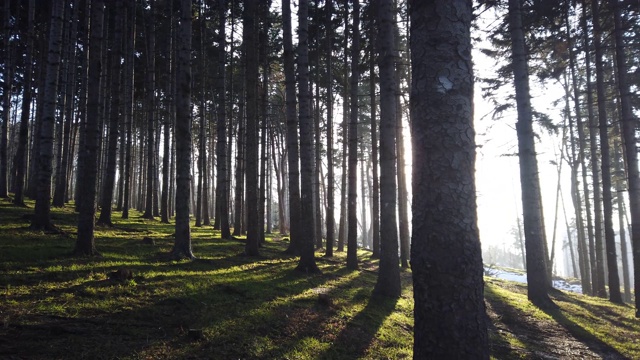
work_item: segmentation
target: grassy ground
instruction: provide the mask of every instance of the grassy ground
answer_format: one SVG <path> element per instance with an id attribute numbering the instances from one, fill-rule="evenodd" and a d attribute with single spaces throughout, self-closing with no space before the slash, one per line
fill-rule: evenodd
<path id="1" fill-rule="evenodd" d="M 283 254 L 287 241 L 274 236 L 261 249 L 261 258 L 242 257 L 243 241 L 222 239 L 210 227 L 193 228 L 194 261 L 170 261 L 166 255 L 173 244 L 173 226 L 139 218 L 139 213 L 133 212 L 130 220 L 123 220 L 115 213 L 115 228 L 98 228 L 95 241 L 102 257 L 82 258 L 70 256 L 75 236 L 75 216 L 70 209 L 54 209 L 53 221 L 65 231 L 64 235 L 44 234 L 27 229 L 32 208 L 16 208 L 6 200 L 0 200 L 0 358 L 19 359 L 63 359 L 70 358 L 107 359 L 202 359 L 399 359 L 412 357 L 413 305 L 410 272 L 402 272 L 403 296 L 397 300 L 371 298 L 371 293 L 376 277 L 377 262 L 366 252 L 360 252 L 361 270 L 349 271 L 344 268 L 344 253 L 327 260 L 317 253 L 322 275 L 301 274 L 294 271 L 297 259 Z M 553 295 L 562 309 L 545 314 L 526 302 L 525 287 L 516 284 L 487 279 L 486 302 L 491 321 L 490 336 L 493 357 L 499 359 L 539 358 L 640 358 L 639 325 L 630 306 L 613 306 L 604 300 L 562 293 Z M 131 269 L 133 278 L 114 279 L 112 274 L 119 269 Z M 154 244 L 143 243 L 145 237 L 153 239 Z"/>

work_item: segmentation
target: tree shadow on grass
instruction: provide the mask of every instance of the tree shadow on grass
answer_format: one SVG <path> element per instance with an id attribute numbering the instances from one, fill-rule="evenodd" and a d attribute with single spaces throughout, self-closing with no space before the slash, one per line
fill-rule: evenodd
<path id="1" fill-rule="evenodd" d="M 368 300 L 366 306 L 354 317 L 349 321 L 336 338 L 329 349 L 319 356 L 320 359 L 351 358 L 360 358 L 366 355 L 367 351 L 371 346 L 378 331 L 387 317 L 394 312 L 398 299 L 375 296 L 371 296 Z M 362 296 L 360 292 L 356 296 Z"/>

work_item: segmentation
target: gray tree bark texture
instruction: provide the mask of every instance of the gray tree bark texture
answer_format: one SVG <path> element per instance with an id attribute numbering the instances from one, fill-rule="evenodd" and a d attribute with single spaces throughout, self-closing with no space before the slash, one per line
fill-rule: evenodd
<path id="1" fill-rule="evenodd" d="M 413 272 L 415 308 L 414 347 L 414 359 L 489 359 L 487 327 L 483 293 L 483 269 L 477 221 L 474 171 L 475 163 L 475 135 L 473 127 L 473 79 L 470 30 L 472 14 L 472 0 L 414 0 L 409 3 L 411 21 L 410 42 L 412 72 L 411 109 L 411 127 L 414 162 L 413 175 L 413 203 L 411 264 Z"/>

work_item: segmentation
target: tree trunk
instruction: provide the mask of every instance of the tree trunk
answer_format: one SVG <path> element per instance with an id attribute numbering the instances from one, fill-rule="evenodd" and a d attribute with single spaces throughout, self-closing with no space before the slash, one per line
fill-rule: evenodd
<path id="1" fill-rule="evenodd" d="M 10 39 L 11 35 L 11 25 L 10 21 L 11 7 L 11 0 L 5 0 L 3 16 L 4 22 L 4 58 L 3 62 L 4 67 L 3 82 L 3 112 L 2 125 L 0 129 L 0 198 L 8 198 L 8 132 L 10 119 L 11 107 L 12 73 L 11 75 L 12 64 Z"/>
<path id="2" fill-rule="evenodd" d="M 555 306 L 547 294 L 549 283 L 545 264 L 544 239 L 544 229 L 540 199 L 540 187 L 538 175 L 538 167 L 536 155 L 534 134 L 532 126 L 532 112 L 530 100 L 529 81 L 529 72 L 526 58 L 525 39 L 522 25 L 521 0 L 509 0 L 509 27 L 512 45 L 512 64 L 518 114 L 518 120 L 516 126 L 519 147 L 520 175 L 522 197 L 527 269 L 528 297 L 531 302 L 542 308 Z"/>
<path id="3" fill-rule="evenodd" d="M 589 250 L 585 236 L 585 227 L 589 241 L 593 243 L 593 223 L 591 215 L 591 205 L 589 196 L 590 192 L 587 176 L 588 171 L 585 159 L 586 139 L 580 102 L 579 87 L 575 67 L 575 52 L 571 43 L 571 32 L 568 11 L 565 15 L 565 21 L 567 28 L 567 40 L 569 44 L 569 67 L 571 75 L 571 86 L 573 90 L 574 105 L 579 144 L 577 158 L 582 170 L 582 174 L 585 210 L 586 216 L 586 227 L 582 215 L 582 202 L 578 188 L 577 168 L 577 164 L 572 164 L 572 176 L 575 176 L 571 183 L 577 188 L 572 189 L 572 195 L 576 199 L 573 201 L 581 204 L 579 208 L 574 206 L 576 210 L 576 219 L 578 227 L 578 234 L 577 239 L 578 243 L 579 263 L 582 287 L 585 294 L 592 294 L 592 275 L 595 270 L 595 258 L 589 255 Z M 575 141 L 572 139 L 572 151 L 575 158 Z M 594 259 L 593 265 L 589 260 Z M 571 253 L 573 256 L 573 248 Z M 571 134 L 573 137 L 573 130 Z"/>
<path id="4" fill-rule="evenodd" d="M 59 163 L 57 167 L 57 171 L 53 201 L 54 206 L 61 207 L 65 205 L 68 182 L 67 176 L 70 159 L 71 124 L 73 119 L 75 94 L 76 66 L 76 49 L 77 29 L 79 0 L 73 1 L 72 18 L 69 25 L 66 49 L 66 59 L 67 63 L 65 73 L 66 80 L 65 99 L 64 113 L 63 136 L 60 140 L 61 148 L 61 152 L 59 155 Z"/>
<path id="5" fill-rule="evenodd" d="M 640 318 L 640 275 L 640 174 L 638 168 L 638 161 L 636 137 L 635 132 L 636 124 L 631 105 L 631 94 L 627 77 L 626 54 L 624 46 L 623 30 L 622 26 L 620 5 L 618 1 L 611 0 L 614 6 L 615 46 L 616 44 L 616 62 L 618 77 L 618 88 L 620 95 L 621 113 L 624 145 L 627 168 L 628 185 L 629 193 L 629 204 L 631 216 L 631 240 L 633 252 L 634 278 L 635 305 L 636 309 L 636 318 Z"/>
<path id="6" fill-rule="evenodd" d="M 370 76 L 370 83 L 369 85 L 371 113 L 370 120 L 372 151 L 371 149 L 372 171 L 372 253 L 372 258 L 380 258 L 380 196 L 378 170 L 378 142 L 376 112 L 376 91 L 375 60 L 376 54 L 374 40 L 371 41 L 369 70 Z M 374 39 L 376 35 L 376 25 L 375 12 L 379 11 L 380 3 L 377 8 L 372 6 L 371 9 L 372 13 L 371 18 L 372 23 L 369 29 L 370 33 L 369 35 L 370 39 Z"/>
<path id="7" fill-rule="evenodd" d="M 334 196 L 335 191 L 334 178 L 334 168 L 333 129 L 333 94 L 332 61 L 333 58 L 332 49 L 333 27 L 331 22 L 333 9 L 333 5 L 332 0 L 327 0 L 325 5 L 326 9 L 326 19 L 327 29 L 325 54 L 327 57 L 327 98 L 326 102 L 327 106 L 327 167 L 328 174 L 327 187 L 326 232 L 326 246 L 325 257 L 333 257 L 333 249 L 335 241 L 335 220 L 334 207 L 335 203 Z"/>
<path id="8" fill-rule="evenodd" d="M 98 220 L 98 224 L 103 225 L 112 226 L 111 216 L 116 169 L 116 161 L 120 122 L 120 83 L 122 36 L 122 16 L 123 4 L 121 0 L 118 0 L 109 6 L 116 6 L 112 10 L 115 17 L 114 23 L 113 42 L 111 45 L 111 82 L 110 87 L 111 93 L 110 97 L 111 101 L 108 148 L 107 155 L 107 163 L 104 174 L 104 180 L 101 204 L 101 212 Z"/>
<path id="9" fill-rule="evenodd" d="M 231 153 L 227 154 L 227 140 L 226 142 L 227 130 L 226 97 L 226 84 L 225 67 L 227 54 L 225 50 L 226 44 L 226 10 L 227 12 L 226 0 L 217 0 L 220 7 L 219 40 L 219 44 L 218 77 L 216 85 L 217 89 L 217 141 L 216 145 L 217 161 L 217 180 L 216 193 L 217 219 L 219 216 L 219 223 L 222 239 L 230 239 L 231 235 L 229 223 L 229 196 L 230 190 L 227 178 L 227 157 L 231 157 Z"/>
<path id="10" fill-rule="evenodd" d="M 582 11 L 583 19 L 584 45 L 586 88 L 588 116 L 590 143 L 591 166 L 593 181 L 593 196 L 594 210 L 593 227 L 594 231 L 593 236 L 589 240 L 590 263 L 592 267 L 592 285 L 593 295 L 604 297 L 607 294 L 604 285 L 604 268 L 602 260 L 602 207 L 600 183 L 600 176 L 598 164 L 599 155 L 597 143 L 597 123 L 593 111 L 593 95 L 591 79 L 591 57 L 589 48 L 588 29 L 585 4 Z"/>
<path id="11" fill-rule="evenodd" d="M 83 183 L 78 194 L 77 200 L 79 204 L 78 225 L 78 233 L 74 253 L 84 255 L 97 255 L 94 238 L 96 185 L 97 175 L 98 137 L 102 135 L 98 125 L 102 114 L 100 110 L 100 91 L 99 91 L 103 57 L 102 51 L 104 15 L 104 0 L 93 0 L 91 6 L 91 27 L 90 32 L 87 92 L 87 112 L 84 139 L 84 148 L 80 150 L 85 153 L 84 160 L 83 173 L 79 175 Z"/>
<path id="12" fill-rule="evenodd" d="M 245 61 L 246 112 L 247 116 L 246 129 L 246 200 L 245 204 L 247 215 L 247 239 L 245 247 L 245 256 L 259 256 L 259 236 L 258 185 L 258 156 L 259 152 L 258 135 L 258 107 L 257 86 L 259 65 L 258 60 L 256 35 L 257 27 L 258 7 L 257 0 L 246 0 L 243 16 L 243 49 Z"/>
<path id="13" fill-rule="evenodd" d="M 309 84 L 309 61 L 308 54 L 309 50 L 308 37 L 308 12 L 309 4 L 308 0 L 299 0 L 298 25 L 298 71 L 300 142 L 300 174 L 301 194 L 300 199 L 299 238 L 298 242 L 300 254 L 300 258 L 296 270 L 306 273 L 316 273 L 320 271 L 316 264 L 314 250 L 315 238 L 313 211 L 313 181 L 315 165 L 314 156 L 313 122 L 310 111 L 311 103 Z"/>
<path id="14" fill-rule="evenodd" d="M 378 42 L 378 65 L 380 77 L 380 201 L 382 205 L 380 216 L 380 261 L 378 278 L 374 290 L 375 294 L 391 297 L 400 297 L 401 289 L 398 252 L 398 229 L 396 221 L 397 200 L 396 195 L 397 188 L 396 179 L 396 118 L 398 110 L 396 93 L 397 89 L 395 63 L 397 57 L 396 44 L 394 32 L 394 19 L 395 13 L 392 9 L 392 0 L 379 0 L 377 19 L 379 25 Z"/>
<path id="15" fill-rule="evenodd" d="M 606 253 L 606 258 L 608 269 L 609 301 L 616 303 L 623 303 L 620 291 L 620 285 L 618 273 L 618 267 L 615 243 L 615 236 L 613 228 L 613 207 L 611 189 L 612 188 L 610 164 L 611 160 L 610 155 L 610 147 L 609 143 L 604 72 L 603 51 L 601 43 L 601 35 L 599 9 L 599 0 L 593 0 L 592 5 L 593 27 L 594 36 L 596 71 L 596 84 L 600 142 L 603 196 L 602 196 L 604 215 L 604 222 Z M 601 255 L 600 248 L 595 250 Z"/>
<path id="16" fill-rule="evenodd" d="M 133 135 L 134 98 L 134 61 L 136 26 L 136 9 L 135 4 L 126 2 L 129 25 L 127 29 L 127 48 L 125 56 L 125 77 L 124 92 L 125 96 L 124 103 L 124 113 L 126 132 L 126 155 L 124 173 L 124 188 L 123 209 L 122 218 L 127 219 L 129 214 L 130 202 L 132 197 L 130 193 L 132 187 L 131 183 L 132 173 L 132 158 L 134 158 L 134 154 L 132 150 Z"/>
<path id="17" fill-rule="evenodd" d="M 411 259 L 413 274 L 415 307 L 414 348 L 414 359 L 489 359 L 489 354 L 486 317 L 483 294 L 483 267 L 477 223 L 474 171 L 475 159 L 475 145 L 473 125 L 473 82 L 470 29 L 472 16 L 472 2 L 468 0 L 437 0 L 433 1 L 413 0 L 409 3 L 411 23 L 410 33 L 412 74 L 411 109 L 411 127 L 413 143 L 413 198 L 412 207 L 413 219 Z"/>
<path id="18" fill-rule="evenodd" d="M 348 231 L 347 224 L 347 167 L 348 145 L 349 119 L 349 107 L 348 103 L 349 93 L 349 83 L 346 70 L 348 63 L 348 54 L 349 38 L 348 34 L 349 24 L 349 12 L 345 7 L 345 14 L 344 25 L 345 29 L 343 57 L 343 61 L 345 70 L 343 80 L 343 92 L 342 96 L 343 100 L 342 129 L 342 163 L 341 186 L 340 221 L 339 219 L 338 242 L 337 251 L 340 252 L 344 251 L 344 246 L 347 236 Z"/>
<path id="19" fill-rule="evenodd" d="M 347 268 L 353 270 L 358 269 L 357 248 L 357 162 L 358 128 L 358 85 L 359 79 L 360 37 L 359 31 L 360 15 L 360 9 L 359 0 L 354 0 L 353 5 L 353 35 L 351 53 L 352 62 L 351 67 L 350 87 L 351 93 L 351 104 L 348 137 L 349 141 L 348 152 L 348 173 L 347 230 Z"/>
<path id="20" fill-rule="evenodd" d="M 625 223 L 624 218 L 625 210 L 623 194 L 624 192 L 623 180 L 624 172 L 621 166 L 622 159 L 619 150 L 621 146 L 620 142 L 617 139 L 614 144 L 615 154 L 614 156 L 615 160 L 616 188 L 619 228 L 619 237 L 621 252 L 622 271 L 624 295 L 623 299 L 626 303 L 631 301 L 630 280 L 629 274 L 628 253 L 625 229 Z"/>
<path id="21" fill-rule="evenodd" d="M 39 137 L 38 169 L 35 213 L 31 225 L 31 229 L 42 230 L 49 230 L 53 228 L 50 217 L 51 197 L 51 184 L 53 153 L 54 123 L 56 108 L 58 81 L 58 75 L 62 46 L 63 19 L 64 1 L 60 0 L 54 0 L 52 6 L 51 23 L 49 35 L 49 45 L 46 69 L 46 77 L 44 89 L 42 116 Z"/>
<path id="22" fill-rule="evenodd" d="M 31 112 L 32 92 L 33 59 L 34 28 L 33 24 L 35 8 L 35 0 L 29 0 L 28 7 L 27 29 L 24 78 L 21 114 L 19 132 L 19 139 L 15 157 L 16 179 L 14 198 L 13 204 L 20 206 L 25 206 L 24 199 L 24 190 L 27 162 L 27 148 L 29 140 L 29 117 Z"/>
<path id="23" fill-rule="evenodd" d="M 169 48 L 169 72 L 170 76 L 168 98 L 169 96 L 168 107 L 168 116 L 165 116 L 163 127 L 164 127 L 163 146 L 162 184 L 160 208 L 161 223 L 169 223 L 169 207 L 170 167 L 170 161 L 171 155 L 170 151 L 171 139 L 171 124 L 176 115 L 175 112 L 175 100 L 174 96 L 175 92 L 174 85 L 175 87 L 176 50 L 177 45 L 174 39 L 177 31 L 176 26 L 177 22 L 172 14 L 169 21 L 171 29 L 168 48 Z"/>
<path id="24" fill-rule="evenodd" d="M 144 213 L 142 217 L 148 219 L 153 219 L 154 189 L 156 178 L 155 155 L 155 122 L 155 109 L 156 105 L 155 90 L 156 83 L 155 76 L 155 68 L 156 64 L 155 57 L 156 48 L 155 39 L 155 5 L 152 0 L 150 3 L 149 17 L 146 22 L 146 70 L 145 83 L 146 97 L 145 104 L 147 115 L 147 137 L 146 141 L 147 159 L 146 180 L 145 203 Z"/>
<path id="25" fill-rule="evenodd" d="M 174 258 L 183 258 L 194 259 L 191 246 L 191 241 L 189 215 L 190 185 L 192 144 L 191 131 L 192 118 L 191 101 L 191 63 L 190 59 L 192 38 L 191 29 L 192 22 L 191 13 L 192 0 L 180 0 L 180 22 L 178 26 L 178 41 L 176 75 L 177 94 L 176 101 L 176 125 L 175 129 L 176 145 L 176 183 L 176 211 L 175 242 L 171 253 Z"/>
<path id="26" fill-rule="evenodd" d="M 285 252 L 291 254 L 299 254 L 302 240 L 301 211 L 300 175 L 299 162 L 300 156 L 298 142 L 298 128 L 296 110 L 296 83 L 294 64 L 294 51 L 292 43 L 292 32 L 290 0 L 282 0 L 284 43 L 284 62 L 286 101 L 286 119 L 287 129 L 286 136 L 289 174 L 288 180 L 289 194 L 290 241 L 289 246 Z"/>

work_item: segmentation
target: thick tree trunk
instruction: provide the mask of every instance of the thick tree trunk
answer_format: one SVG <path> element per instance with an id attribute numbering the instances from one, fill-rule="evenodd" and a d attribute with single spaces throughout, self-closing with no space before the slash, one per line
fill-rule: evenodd
<path id="1" fill-rule="evenodd" d="M 35 7 L 35 0 L 29 0 L 28 9 L 26 43 L 24 78 L 21 114 L 19 132 L 19 139 L 15 157 L 16 179 L 14 198 L 13 203 L 20 206 L 24 206 L 24 190 L 28 155 L 27 154 L 29 138 L 29 117 L 31 112 L 32 92 L 33 60 L 34 26 L 33 27 Z"/>
<path id="2" fill-rule="evenodd" d="M 414 163 L 413 167 L 412 238 L 411 261 L 413 273 L 415 308 L 414 347 L 414 359 L 489 359 L 489 354 L 486 317 L 483 294 L 483 267 L 477 223 L 474 171 L 475 159 L 475 145 L 473 125 L 473 82 L 470 29 L 472 16 L 472 2 L 468 0 L 414 0 L 409 3 L 411 19 L 410 31 L 412 75 L 411 110 L 411 123 Z"/>
<path id="3" fill-rule="evenodd" d="M 620 289 L 620 285 L 618 273 L 618 267 L 615 242 L 615 236 L 613 228 L 613 207 L 611 189 L 612 188 L 610 164 L 611 160 L 608 130 L 608 125 L 605 88 L 603 51 L 601 43 L 601 31 L 599 9 L 599 0 L 593 0 L 592 5 L 593 27 L 595 51 L 596 73 L 596 84 L 601 156 L 602 182 L 602 196 L 604 215 L 604 221 L 606 258 L 608 270 L 609 300 L 615 303 L 623 303 Z M 601 255 L 600 248 L 595 250 Z"/>
<path id="4" fill-rule="evenodd" d="M 77 200 L 79 204 L 78 225 L 78 233 L 74 253 L 84 255 L 97 255 L 94 238 L 95 218 L 95 208 L 98 150 L 98 138 L 102 135 L 98 126 L 102 114 L 100 110 L 100 91 L 99 91 L 103 57 L 102 51 L 104 15 L 104 0 L 93 0 L 91 6 L 91 24 L 89 48 L 89 67 L 87 87 L 87 113 L 84 138 L 84 146 L 81 150 L 84 154 L 84 160 L 83 173 L 79 175 L 84 184 L 79 187 L 80 191 Z"/>
<path id="5" fill-rule="evenodd" d="M 540 199 L 540 188 L 534 136 L 532 125 L 532 112 L 530 100 L 529 81 L 529 72 L 526 58 L 525 39 L 522 24 L 521 0 L 509 0 L 509 29 L 511 34 L 512 48 L 512 64 L 518 114 L 518 120 L 516 126 L 519 148 L 520 170 L 520 180 L 521 184 L 527 267 L 528 299 L 536 305 L 543 308 L 555 306 L 548 296 L 549 282 L 545 265 L 544 232 Z"/>
<path id="6" fill-rule="evenodd" d="M 395 63 L 397 58 L 396 43 L 394 33 L 394 18 L 395 14 L 392 10 L 392 0 L 379 0 L 377 19 L 379 23 L 378 46 L 378 65 L 380 77 L 380 201 L 382 205 L 380 216 L 380 261 L 378 278 L 373 293 L 391 297 L 399 297 L 401 293 L 401 288 L 398 253 L 398 228 L 396 220 L 397 199 L 396 194 L 397 189 L 396 178 L 396 114 L 398 110 L 396 93 L 397 89 Z"/>
<path id="7" fill-rule="evenodd" d="M 342 160 L 341 189 L 340 217 L 339 224 L 337 252 L 344 252 L 344 245 L 348 236 L 347 215 L 347 166 L 349 122 L 349 80 L 345 70 L 343 78 L 343 92 L 342 96 L 343 100 L 342 129 Z M 345 29 L 343 59 L 344 69 L 348 67 L 349 55 L 347 50 L 349 45 L 349 11 L 345 8 L 344 15 L 344 27 Z"/>
<path id="8" fill-rule="evenodd" d="M 163 127 L 164 131 L 163 140 L 163 152 L 162 185 L 160 207 L 160 215 L 162 223 L 169 223 L 169 199 L 170 175 L 170 162 L 171 154 L 170 150 L 171 140 L 171 124 L 175 116 L 175 87 L 176 50 L 177 45 L 174 40 L 177 32 L 176 26 L 177 22 L 172 14 L 170 17 L 171 34 L 169 38 L 169 75 L 170 73 L 169 87 L 168 116 L 165 116 Z"/>
<path id="9" fill-rule="evenodd" d="M 120 120 L 120 107 L 121 99 L 120 82 L 122 38 L 122 19 L 123 5 L 122 0 L 118 0 L 109 6 L 115 6 L 112 10 L 115 17 L 114 24 L 113 41 L 111 45 L 111 78 L 110 91 L 111 107 L 109 125 L 109 133 L 107 157 L 107 163 L 104 174 L 104 179 L 101 203 L 101 212 L 98 220 L 98 224 L 108 226 L 112 225 L 111 217 L 114 187 L 115 183 L 117 150 L 119 134 Z"/>
<path id="10" fill-rule="evenodd" d="M 56 108 L 58 81 L 58 73 L 62 47 L 63 20 L 64 0 L 54 0 L 52 6 L 51 23 L 49 35 L 49 45 L 46 69 L 46 77 L 44 89 L 42 116 L 39 137 L 39 145 L 37 179 L 37 187 L 35 213 L 30 227 L 38 230 L 49 230 L 53 228 L 50 217 L 51 197 L 51 184 L 53 153 L 54 123 Z"/>
<path id="11" fill-rule="evenodd" d="M 616 44 L 616 62 L 618 78 L 618 88 L 620 95 L 621 113 L 624 145 L 625 147 L 625 156 L 627 167 L 628 186 L 629 192 L 629 204 L 631 216 L 631 241 L 633 252 L 634 278 L 635 305 L 636 309 L 636 317 L 640 318 L 640 275 L 640 174 L 638 168 L 638 158 L 636 138 L 635 132 L 636 124 L 631 105 L 631 94 L 627 77 L 626 55 L 621 16 L 621 9 L 618 1 L 611 0 L 614 6 L 615 46 Z"/>
<path id="12" fill-rule="evenodd" d="M 180 23 L 178 27 L 178 42 L 176 74 L 177 95 L 176 100 L 176 126 L 175 130 L 176 144 L 176 155 L 177 173 L 175 242 L 171 253 L 174 258 L 185 258 L 194 259 L 195 257 L 192 252 L 191 243 L 189 215 L 190 185 L 192 144 L 191 133 L 192 116 L 191 103 L 191 63 L 190 59 L 192 38 L 191 29 L 192 22 L 191 13 L 192 0 L 181 0 Z"/>
<path id="13" fill-rule="evenodd" d="M 358 104 L 359 100 L 358 95 L 359 71 L 360 47 L 360 36 L 359 32 L 360 14 L 360 9 L 359 0 L 354 0 L 353 5 L 353 35 L 351 53 L 352 62 L 351 67 L 350 88 L 351 92 L 351 105 L 348 137 L 349 141 L 348 154 L 348 188 L 347 192 L 348 196 L 347 207 L 347 268 L 353 270 L 358 269 L 357 248 L 357 162 L 358 128 Z"/>
<path id="14" fill-rule="evenodd" d="M 308 16 L 309 4 L 308 0 L 299 0 L 299 6 L 298 19 L 299 23 L 298 30 L 298 69 L 300 144 L 300 182 L 301 186 L 300 211 L 299 238 L 298 243 L 301 257 L 295 270 L 306 273 L 316 273 L 320 271 L 316 264 L 314 249 L 315 239 L 313 211 L 313 195 L 314 155 L 313 122 L 310 111 L 311 99 L 309 85 L 309 61 L 308 54 L 309 50 L 308 37 Z"/>

